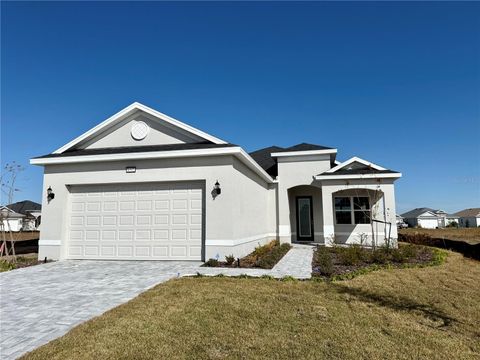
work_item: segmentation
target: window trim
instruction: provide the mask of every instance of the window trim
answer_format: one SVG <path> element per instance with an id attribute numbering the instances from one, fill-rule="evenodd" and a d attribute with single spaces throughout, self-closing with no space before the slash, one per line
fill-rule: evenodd
<path id="1" fill-rule="evenodd" d="M 355 223 L 355 211 L 359 212 L 360 211 L 365 211 L 367 210 L 359 209 L 355 210 L 354 203 L 354 198 L 367 198 L 368 200 L 368 204 L 369 208 L 368 211 L 371 215 L 372 207 L 370 201 L 370 197 L 368 196 L 342 196 L 338 195 L 340 196 L 334 196 L 333 206 L 335 225 L 365 225 L 370 224 L 370 222 L 366 223 Z M 350 202 L 350 209 L 348 210 L 337 210 L 335 207 L 335 203 L 337 198 L 348 198 Z M 351 220 L 349 224 L 341 224 L 337 223 L 337 211 L 340 212 L 350 212 L 350 220 Z"/>

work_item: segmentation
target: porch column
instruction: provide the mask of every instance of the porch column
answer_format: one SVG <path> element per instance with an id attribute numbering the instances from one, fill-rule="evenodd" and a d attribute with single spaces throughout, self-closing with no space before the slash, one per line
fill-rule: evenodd
<path id="1" fill-rule="evenodd" d="M 323 221 L 323 232 L 324 242 L 325 246 L 331 246 L 334 239 L 335 234 L 334 225 L 333 202 L 332 197 L 334 190 L 327 186 L 322 186 L 322 199 Z"/>
<path id="2" fill-rule="evenodd" d="M 290 213 L 289 204 L 288 189 L 279 183 L 277 196 L 278 212 L 278 233 L 279 239 L 281 243 L 291 243 Z"/>
<path id="3" fill-rule="evenodd" d="M 396 222 L 396 208 L 395 203 L 394 186 L 392 183 L 387 185 L 383 185 L 382 187 L 384 202 L 385 220 L 391 224 L 391 233 L 390 235 L 392 239 L 397 239 L 398 237 Z M 385 236 L 389 236 L 386 233 Z M 388 232 L 388 227 L 387 230 Z"/>

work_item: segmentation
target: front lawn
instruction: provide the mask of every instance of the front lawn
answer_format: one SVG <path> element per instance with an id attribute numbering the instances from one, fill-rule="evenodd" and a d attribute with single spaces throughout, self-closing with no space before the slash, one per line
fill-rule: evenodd
<path id="1" fill-rule="evenodd" d="M 264 279 L 209 277 L 176 279 L 159 285 L 127 303 L 75 328 L 66 335 L 28 354 L 25 359 L 254 359 L 315 359 L 478 359 L 480 355 L 480 314 L 478 300 L 480 296 L 480 263 L 451 252 L 442 266 L 421 268 L 382 270 L 347 281 L 336 282 L 314 281 L 283 281 Z"/>

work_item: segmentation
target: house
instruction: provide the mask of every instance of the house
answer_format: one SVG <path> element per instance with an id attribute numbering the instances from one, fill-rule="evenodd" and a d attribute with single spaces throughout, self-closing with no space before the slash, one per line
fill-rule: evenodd
<path id="1" fill-rule="evenodd" d="M 25 215 L 16 212 L 10 209 L 6 206 L 2 206 L 0 209 L 0 214 L 1 224 L 3 228 L 0 230 L 7 231 L 11 231 L 16 232 L 21 231 L 23 226 Z"/>
<path id="2" fill-rule="evenodd" d="M 161 259 L 200 260 L 232 254 L 237 257 L 247 254 L 257 246 L 277 238 L 282 242 L 303 242 L 330 245 L 334 242 L 346 243 L 382 244 L 387 236 L 396 241 L 394 183 L 402 174 L 356 157 L 340 163 L 336 160 L 337 149 L 318 145 L 302 144 L 286 148 L 273 146 L 248 154 L 239 146 L 227 142 L 141 104 L 134 103 L 50 154 L 31 159 L 31 164 L 44 166 L 42 228 L 39 244 L 39 258 L 64 259 Z"/>
<path id="3" fill-rule="evenodd" d="M 459 226 L 462 227 L 480 227 L 480 208 L 471 208 L 469 209 L 465 209 L 454 214 L 459 218 Z"/>
<path id="4" fill-rule="evenodd" d="M 442 228 L 447 226 L 454 222 L 458 222 L 458 216 L 449 214 L 442 210 L 436 210 L 429 208 L 424 207 L 414 209 L 401 215 L 406 223 L 411 227 L 418 227 L 422 228 L 431 229 Z"/>
<path id="5" fill-rule="evenodd" d="M 454 214 L 449 214 L 446 212 L 442 210 L 433 210 L 433 211 L 439 218 L 439 227 L 442 228 L 446 227 L 453 223 L 458 223 L 459 217 Z"/>
<path id="6" fill-rule="evenodd" d="M 24 231 L 39 230 L 41 219 L 41 204 L 28 200 L 22 201 L 7 205 L 5 206 L 8 208 L 19 214 L 24 215 L 23 219 L 23 223 L 21 226 L 21 230 Z"/>

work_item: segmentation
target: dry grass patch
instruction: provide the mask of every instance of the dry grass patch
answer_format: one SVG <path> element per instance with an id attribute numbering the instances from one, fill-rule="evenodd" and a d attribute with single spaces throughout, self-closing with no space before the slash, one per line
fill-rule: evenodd
<path id="1" fill-rule="evenodd" d="M 473 245 L 480 244 L 480 228 L 452 228 L 430 229 L 410 228 L 405 229 L 400 229 L 398 233 L 406 235 L 424 234 L 429 236 L 433 238 L 446 239 L 459 241 L 463 241 Z"/>
<path id="2" fill-rule="evenodd" d="M 444 265 L 431 268 L 383 270 L 347 281 L 330 283 L 319 281 L 280 281 L 264 279 L 186 278 L 169 281 L 110 311 L 99 317 L 77 327 L 66 335 L 26 355 L 25 359 L 240 359 L 248 358 L 357 359 L 478 359 L 480 355 L 480 315 L 478 301 L 480 297 L 480 262 L 465 259 L 455 252 L 450 254 Z"/>

